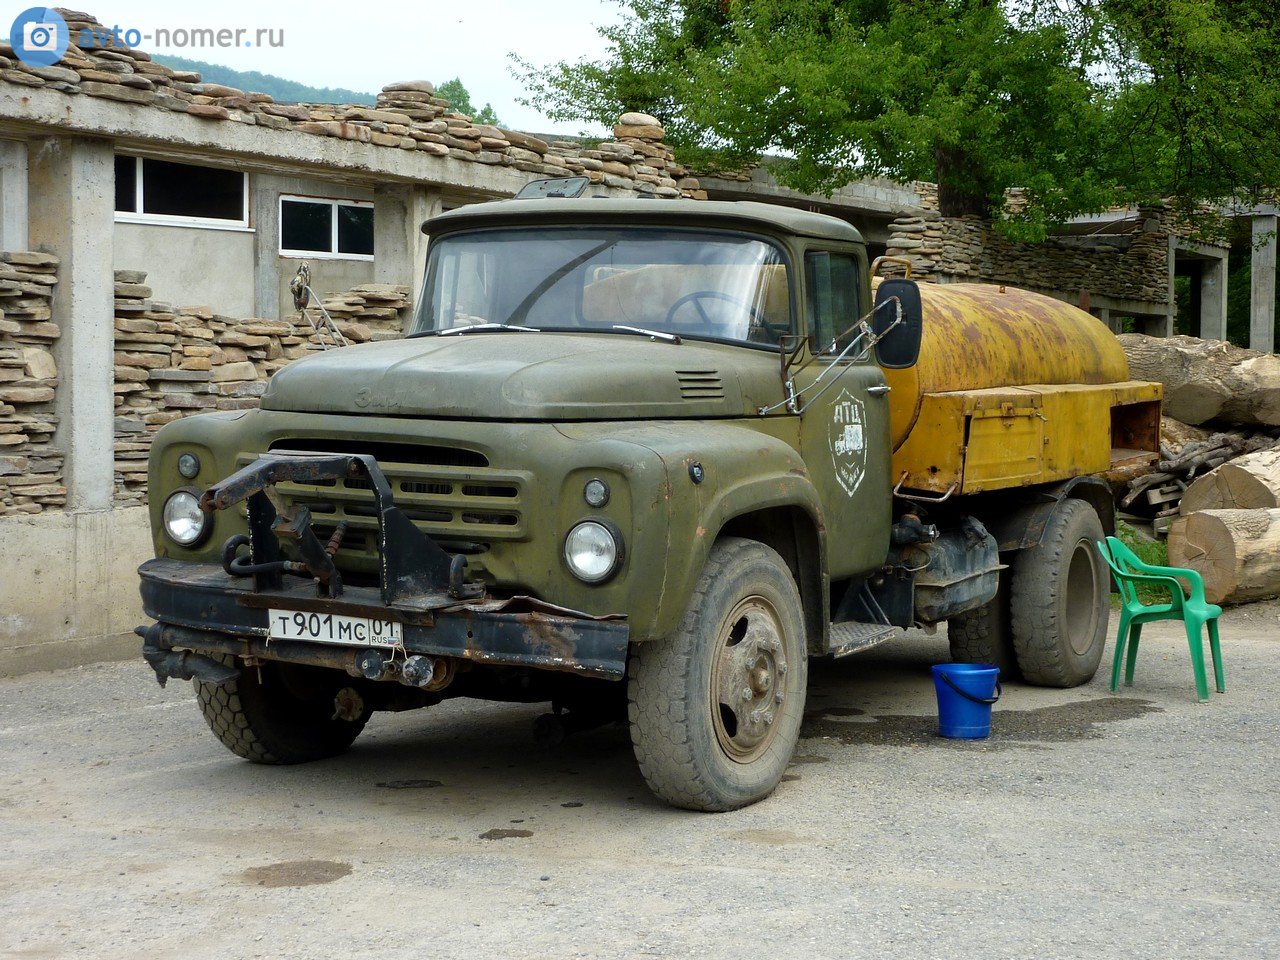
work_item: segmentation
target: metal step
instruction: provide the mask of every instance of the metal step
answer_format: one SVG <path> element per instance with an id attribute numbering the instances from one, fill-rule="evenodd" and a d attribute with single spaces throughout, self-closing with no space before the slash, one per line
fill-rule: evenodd
<path id="1" fill-rule="evenodd" d="M 829 630 L 829 655 L 837 658 L 849 655 L 874 646 L 892 637 L 899 629 L 890 625 L 855 621 L 846 621 L 831 624 Z"/>

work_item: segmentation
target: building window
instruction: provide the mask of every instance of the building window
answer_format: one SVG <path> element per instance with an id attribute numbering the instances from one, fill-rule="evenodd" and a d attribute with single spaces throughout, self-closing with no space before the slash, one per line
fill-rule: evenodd
<path id="1" fill-rule="evenodd" d="M 372 260 L 374 253 L 374 209 L 372 203 L 302 197 L 282 196 L 280 202 L 280 255 L 288 257 L 304 257 Z"/>
<path id="2" fill-rule="evenodd" d="M 248 227 L 248 200 L 247 175 L 243 172 L 147 158 L 115 156 L 116 204 L 117 220 L 139 222 L 167 222 L 197 226 Z"/>

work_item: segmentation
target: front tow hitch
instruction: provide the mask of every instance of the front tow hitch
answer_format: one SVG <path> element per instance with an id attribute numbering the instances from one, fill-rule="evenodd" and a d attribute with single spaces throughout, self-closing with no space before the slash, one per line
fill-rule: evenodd
<path id="1" fill-rule="evenodd" d="M 210 513 L 248 500 L 249 534 L 230 537 L 223 547 L 223 568 L 233 576 L 254 576 L 256 590 L 279 587 L 284 573 L 314 578 L 320 597 L 338 598 L 343 592 L 342 578 L 333 560 L 347 529 L 343 521 L 325 545 L 311 527 L 311 513 L 305 505 L 290 503 L 275 487 L 282 482 L 306 483 L 364 477 L 372 486 L 378 523 L 381 591 L 384 604 L 444 591 L 454 599 L 474 599 L 484 596 L 484 584 L 465 582 L 465 556 L 450 554 L 414 525 L 395 503 L 390 485 L 373 456 L 361 454 L 285 453 L 272 452 L 262 456 L 223 481 L 208 488 L 200 498 L 200 509 Z M 289 545 L 300 560 L 285 559 L 281 545 Z M 239 553 L 245 545 L 250 549 L 247 557 Z"/>

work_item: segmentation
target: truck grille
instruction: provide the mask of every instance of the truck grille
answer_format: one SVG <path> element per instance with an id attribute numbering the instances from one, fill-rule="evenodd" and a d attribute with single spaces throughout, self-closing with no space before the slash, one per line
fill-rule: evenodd
<path id="1" fill-rule="evenodd" d="M 453 553 L 482 554 L 493 540 L 521 540 L 527 531 L 520 504 L 526 478 L 522 473 L 491 468 L 483 454 L 468 449 L 410 444 L 386 444 L 324 439 L 285 439 L 273 443 L 270 449 L 324 453 L 352 453 L 373 455 L 389 481 L 395 501 L 411 521 Z M 282 483 L 277 488 L 285 497 L 309 507 L 318 536 L 326 536 L 342 519 L 348 521 L 348 532 L 336 559 L 341 569 L 377 571 L 377 520 L 371 481 L 362 477 L 328 480 L 310 484 Z"/>

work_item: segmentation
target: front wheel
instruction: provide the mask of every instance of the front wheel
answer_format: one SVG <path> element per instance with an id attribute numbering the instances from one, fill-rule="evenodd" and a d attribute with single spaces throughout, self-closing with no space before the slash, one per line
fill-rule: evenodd
<path id="1" fill-rule="evenodd" d="M 221 685 L 194 680 L 198 702 L 207 724 L 225 747 L 241 757 L 262 764 L 295 764 L 331 757 L 346 750 L 363 729 L 371 712 L 343 674 L 330 669 L 269 661 L 258 666 L 242 667 L 238 676 Z M 217 654 L 214 658 L 235 667 L 236 658 Z"/>
<path id="2" fill-rule="evenodd" d="M 678 630 L 666 640 L 636 645 L 629 665 L 628 706 L 632 743 L 642 772 L 653 793 L 675 806 L 702 811 L 726 811 L 761 800 L 776 788 L 790 760 L 799 735 L 807 681 L 807 654 L 799 593 L 788 567 L 773 549 L 753 541 L 724 537 L 713 548 Z"/>

